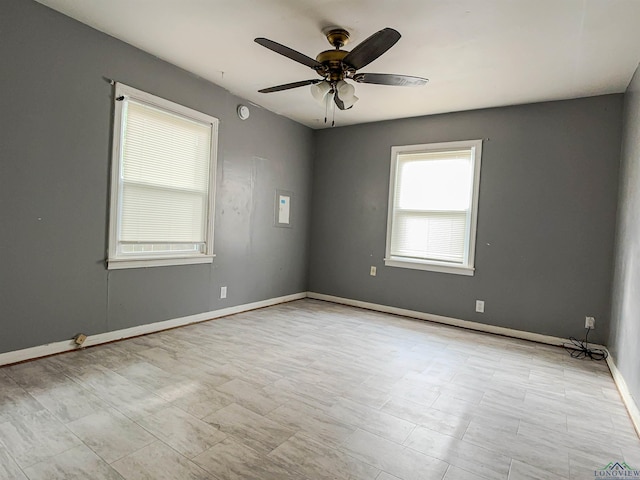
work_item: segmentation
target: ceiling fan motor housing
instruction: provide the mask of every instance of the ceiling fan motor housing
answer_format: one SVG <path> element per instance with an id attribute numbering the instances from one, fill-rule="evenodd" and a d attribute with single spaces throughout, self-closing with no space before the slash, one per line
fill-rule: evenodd
<path id="1" fill-rule="evenodd" d="M 327 80 L 334 82 L 344 79 L 345 73 L 345 67 L 342 61 L 349 52 L 341 50 L 327 50 L 317 55 L 316 60 L 324 66 Z M 321 70 L 320 73 L 321 75 L 325 76 Z"/>

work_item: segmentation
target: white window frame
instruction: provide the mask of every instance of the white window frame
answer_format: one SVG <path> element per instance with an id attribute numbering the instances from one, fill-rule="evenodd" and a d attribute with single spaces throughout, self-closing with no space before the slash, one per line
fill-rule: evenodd
<path id="1" fill-rule="evenodd" d="M 113 129 L 112 163 L 110 197 L 109 239 L 107 265 L 108 269 L 118 269 L 208 263 L 212 263 L 215 256 L 213 252 L 215 204 L 218 129 L 219 119 L 134 88 L 121 83 L 116 83 L 115 90 L 115 105 Z M 132 99 L 136 101 L 170 113 L 203 123 L 211 125 L 211 135 L 207 221 L 205 247 L 204 252 L 197 252 L 191 253 L 175 252 L 122 253 L 119 248 L 119 234 L 122 200 L 122 166 L 124 131 L 123 97 Z"/>
<path id="2" fill-rule="evenodd" d="M 455 274 L 473 276 L 475 271 L 475 252 L 478 206 L 482 149 L 482 140 L 474 140 L 400 146 L 393 146 L 391 150 L 391 160 L 389 194 L 385 259 L 385 266 L 397 267 Z M 454 264 L 442 261 L 395 256 L 391 256 L 391 244 L 393 224 L 393 216 L 396 186 L 396 180 L 399 154 L 431 152 L 437 151 L 458 150 L 462 148 L 471 148 L 472 153 L 471 157 L 473 172 L 471 212 L 467 221 L 465 239 L 466 239 L 464 260 L 462 264 Z"/>

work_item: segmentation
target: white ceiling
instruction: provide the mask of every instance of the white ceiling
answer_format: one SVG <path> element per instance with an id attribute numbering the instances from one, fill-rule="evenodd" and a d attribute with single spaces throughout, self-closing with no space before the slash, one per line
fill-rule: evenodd
<path id="1" fill-rule="evenodd" d="M 414 88 L 356 84 L 356 94 L 361 100 L 350 110 L 336 113 L 336 125 L 344 125 L 446 112 L 624 92 L 640 59 L 640 0 L 135 0 L 37 0 L 43 4 L 213 82 L 250 101 L 313 128 L 324 128 L 324 108 L 313 100 L 308 87 L 268 94 L 256 93 L 260 88 L 318 77 L 314 71 L 254 43 L 254 37 L 266 37 L 314 58 L 319 52 L 331 48 L 321 31 L 327 26 L 341 26 L 352 33 L 348 50 L 383 27 L 393 27 L 403 35 L 396 45 L 361 72 L 394 73 L 430 78 L 428 85 Z"/>

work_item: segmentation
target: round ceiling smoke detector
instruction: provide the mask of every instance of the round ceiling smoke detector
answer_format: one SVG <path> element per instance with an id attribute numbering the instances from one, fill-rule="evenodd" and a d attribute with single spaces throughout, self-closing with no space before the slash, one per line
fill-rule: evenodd
<path id="1" fill-rule="evenodd" d="M 248 119 L 250 115 L 250 111 L 248 107 L 245 105 L 239 105 L 237 108 L 237 113 L 238 117 L 242 120 L 244 120 Z"/>

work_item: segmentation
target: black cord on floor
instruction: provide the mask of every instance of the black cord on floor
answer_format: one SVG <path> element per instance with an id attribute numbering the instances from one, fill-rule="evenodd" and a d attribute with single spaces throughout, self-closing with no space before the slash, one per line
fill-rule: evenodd
<path id="1" fill-rule="evenodd" d="M 573 358 L 589 358 L 598 361 L 605 360 L 608 356 L 608 351 L 601 349 L 593 349 L 588 347 L 588 336 L 591 328 L 587 328 L 584 341 L 580 341 L 574 337 L 569 337 L 570 343 L 563 343 L 563 347 L 568 351 Z"/>

